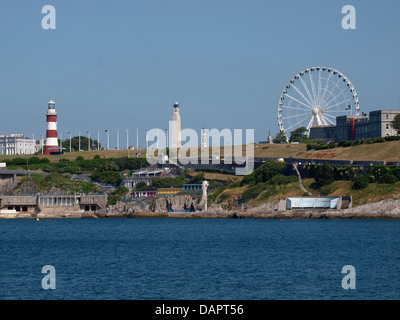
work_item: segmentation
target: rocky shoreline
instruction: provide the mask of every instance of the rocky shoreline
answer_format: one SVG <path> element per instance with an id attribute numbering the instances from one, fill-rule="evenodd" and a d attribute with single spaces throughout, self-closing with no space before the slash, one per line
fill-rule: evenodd
<path id="1" fill-rule="evenodd" d="M 385 200 L 377 203 L 367 204 L 353 208 L 338 210 L 302 210 L 278 211 L 275 204 L 268 203 L 254 208 L 242 208 L 235 210 L 225 210 L 217 206 L 211 206 L 209 210 L 205 211 L 185 212 L 181 212 L 128 210 L 124 207 L 116 208 L 118 207 L 110 208 L 107 212 L 101 213 L 97 212 L 93 213 L 80 212 L 50 213 L 41 212 L 36 214 L 20 213 L 0 213 L 0 218 L 6 219 L 25 218 L 34 218 L 38 219 L 47 218 L 161 218 L 183 218 L 187 219 L 206 218 L 229 218 L 274 219 L 400 219 L 400 200 Z"/>

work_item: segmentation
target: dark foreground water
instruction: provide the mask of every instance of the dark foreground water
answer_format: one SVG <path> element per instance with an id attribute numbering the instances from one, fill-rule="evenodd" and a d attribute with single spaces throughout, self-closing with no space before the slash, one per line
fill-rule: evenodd
<path id="1" fill-rule="evenodd" d="M 131 219 L 42 219 L 0 220 L 0 299 L 236 299 L 400 299 L 400 220 L 297 220 L 227 219 L 187 219 L 135 218 Z M 42 285 L 42 268 L 46 265 L 52 265 L 56 272 L 56 289 L 43 290 Z M 353 265 L 356 273 L 354 290 L 342 288 L 342 268 L 346 265 Z"/>

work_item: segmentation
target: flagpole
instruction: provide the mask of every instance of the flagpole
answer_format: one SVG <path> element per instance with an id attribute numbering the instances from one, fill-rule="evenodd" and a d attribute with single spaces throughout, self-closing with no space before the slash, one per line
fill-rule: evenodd
<path id="1" fill-rule="evenodd" d="M 119 129 L 115 130 L 117 131 L 117 150 L 119 150 Z"/>
<path id="2" fill-rule="evenodd" d="M 97 130 L 97 149 L 99 152 L 99 130 Z"/>
<path id="3" fill-rule="evenodd" d="M 78 150 L 80 153 L 81 149 L 81 144 L 80 133 L 80 129 L 78 132 Z"/>
<path id="4" fill-rule="evenodd" d="M 70 138 L 70 146 L 69 150 L 70 148 L 70 154 L 72 149 L 71 146 L 71 140 L 72 142 L 71 136 L 71 132 L 69 132 Z"/>
<path id="5" fill-rule="evenodd" d="M 90 131 L 88 131 L 88 151 L 90 151 Z"/>
<path id="6" fill-rule="evenodd" d="M 107 132 L 107 150 L 109 150 L 109 129 L 104 130 Z"/>

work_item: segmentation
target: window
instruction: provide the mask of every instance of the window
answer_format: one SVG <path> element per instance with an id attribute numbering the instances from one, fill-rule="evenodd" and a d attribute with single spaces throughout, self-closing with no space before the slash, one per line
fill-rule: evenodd
<path id="1" fill-rule="evenodd" d="M 389 124 L 386 124 L 386 129 L 389 130 Z"/>

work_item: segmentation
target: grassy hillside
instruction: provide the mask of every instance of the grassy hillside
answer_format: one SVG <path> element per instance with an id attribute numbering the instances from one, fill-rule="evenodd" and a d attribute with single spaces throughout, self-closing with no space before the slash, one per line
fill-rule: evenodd
<path id="1" fill-rule="evenodd" d="M 316 151 L 308 151 L 304 152 L 304 158 L 315 159 L 325 159 L 346 160 L 369 161 L 389 161 L 393 162 L 398 161 L 400 146 L 400 141 L 386 141 L 388 142 L 369 144 L 365 144 L 357 146 L 345 147 L 341 147 L 332 149 Z"/>
<path id="2" fill-rule="evenodd" d="M 304 186 L 311 192 L 313 196 L 352 196 L 353 200 L 353 206 L 357 206 L 365 204 L 378 202 L 382 200 L 395 199 L 400 199 L 400 181 L 390 184 L 371 183 L 363 190 L 352 190 L 352 182 L 348 181 L 335 181 L 327 188 L 321 189 L 312 189 L 311 186 L 316 183 L 314 179 L 304 179 Z M 267 202 L 275 202 L 281 199 L 286 199 L 286 197 L 293 197 L 310 196 L 302 191 L 298 183 L 293 181 L 287 184 L 281 185 L 270 185 L 267 183 L 261 186 L 251 199 L 245 203 L 250 206 L 257 206 Z M 232 208 L 238 201 L 241 202 L 246 191 L 250 190 L 251 186 L 244 186 L 235 188 L 226 188 L 215 197 L 211 197 L 213 203 L 224 204 L 226 208 Z"/>
<path id="3" fill-rule="evenodd" d="M 33 174 L 28 176 L 22 176 L 17 186 L 12 193 L 17 194 L 25 194 L 48 193 L 60 192 L 71 193 L 84 193 L 86 194 L 99 191 L 97 187 L 94 183 L 84 181 L 80 181 L 72 180 L 58 173 L 52 173 L 46 176 L 42 175 L 37 175 Z"/>
<path id="4" fill-rule="evenodd" d="M 366 144 L 348 147 L 338 147 L 333 149 L 321 150 L 317 151 L 315 150 L 307 151 L 307 144 L 254 144 L 254 156 L 256 157 L 281 158 L 288 158 L 329 159 L 340 160 L 353 160 L 376 161 L 398 161 L 400 150 L 400 141 L 387 141 L 382 143 Z M 140 149 L 138 150 L 97 150 L 66 153 L 62 155 L 45 156 L 39 155 L 38 158 L 47 158 L 52 162 L 58 162 L 61 158 L 70 160 L 74 160 L 77 156 L 81 156 L 85 159 L 93 159 L 94 155 L 98 155 L 102 158 L 113 158 L 128 157 L 132 158 L 136 157 L 136 153 L 140 153 L 140 157 L 146 158 L 146 149 Z M 209 156 L 224 156 L 224 147 L 220 148 L 208 148 L 208 152 Z M 8 156 L 0 156 L 0 162 L 2 159 L 23 158 L 28 158 L 32 155 L 10 155 Z M 205 149 L 198 148 L 196 154 L 199 155 Z M 245 155 L 245 146 L 242 146 L 242 154 Z M 233 156 L 233 148 L 229 146 L 232 154 Z"/>

